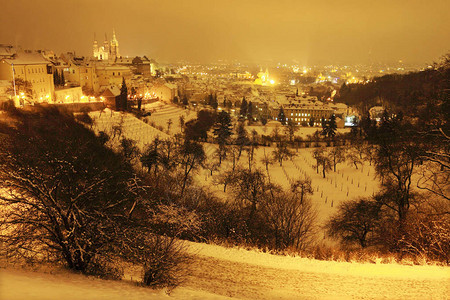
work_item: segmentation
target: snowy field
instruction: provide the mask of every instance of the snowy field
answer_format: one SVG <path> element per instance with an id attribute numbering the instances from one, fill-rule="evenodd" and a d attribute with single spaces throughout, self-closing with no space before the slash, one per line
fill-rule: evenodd
<path id="1" fill-rule="evenodd" d="M 375 176 L 375 170 L 367 161 L 357 169 L 352 165 L 344 162 L 337 165 L 336 172 L 332 170 L 327 172 L 326 179 L 322 177 L 321 169 L 317 174 L 315 166 L 315 161 L 312 155 L 314 148 L 299 148 L 298 150 L 292 149 L 296 154 L 292 160 L 286 159 L 281 167 L 278 163 L 270 164 L 268 173 L 272 182 L 277 183 L 286 188 L 295 180 L 307 177 L 311 178 L 314 192 L 311 198 L 318 213 L 318 225 L 323 224 L 336 210 L 342 202 L 360 197 L 369 197 L 378 192 L 379 186 L 379 180 Z M 113 128 L 122 123 L 122 136 L 136 141 L 138 147 L 142 150 L 157 137 L 165 139 L 180 131 L 178 118 L 182 115 L 186 121 L 196 117 L 196 112 L 183 109 L 173 105 L 159 102 L 154 102 L 146 110 L 154 110 L 147 122 L 141 121 L 131 114 L 116 112 L 107 109 L 102 112 L 91 112 L 90 115 L 94 121 L 92 128 L 95 132 L 104 131 L 113 137 L 114 133 Z M 225 199 L 226 195 L 223 191 L 223 185 L 213 185 L 214 177 L 218 175 L 220 171 L 214 171 L 212 177 L 209 170 L 205 169 L 197 172 L 196 179 L 202 185 L 207 186 L 216 191 L 216 195 Z M 265 171 L 265 166 L 261 161 L 265 154 L 271 158 L 274 147 L 258 147 L 255 152 L 252 168 L 258 168 Z M 206 155 L 211 160 L 215 155 L 217 144 L 203 143 Z M 244 150 L 238 164 L 246 168 L 248 167 L 247 154 Z M 311 135 L 316 128 L 300 128 L 297 133 Z M 230 161 L 225 161 L 220 168 L 221 173 L 232 167 Z M 167 122 L 170 119 L 174 120 L 168 135 L 167 131 Z M 164 131 L 159 130 L 148 124 L 150 122 L 154 122 L 156 126 L 162 126 Z M 249 133 L 256 126 L 247 126 L 246 128 Z M 412 185 L 413 189 L 418 179 L 415 175 Z M 262 131 L 262 126 L 258 126 L 258 131 Z M 267 132 L 274 128 L 268 127 Z M 115 142 L 119 142 L 117 136 Z"/>
<path id="2" fill-rule="evenodd" d="M 317 173 L 314 166 L 315 162 L 312 156 L 313 149 L 307 148 L 300 148 L 292 160 L 285 160 L 282 167 L 277 163 L 269 166 L 270 179 L 287 189 L 293 180 L 311 177 L 314 193 L 311 197 L 314 205 L 318 212 L 318 223 L 322 224 L 333 213 L 341 202 L 358 197 L 369 197 L 378 190 L 378 180 L 374 178 L 375 173 L 373 167 L 366 164 L 357 169 L 345 163 L 337 164 L 337 172 L 329 171 L 324 179 L 321 172 Z M 122 124 L 122 136 L 136 141 L 138 146 L 142 150 L 157 137 L 164 139 L 169 137 L 170 135 L 151 126 L 128 113 L 122 113 L 106 110 L 101 113 L 97 112 L 89 113 L 95 122 L 93 128 L 96 133 L 103 130 L 110 135 L 114 135 L 113 127 Z M 173 134 L 179 132 L 179 125 L 175 125 L 180 115 L 186 116 L 186 121 L 196 116 L 195 112 L 159 102 L 155 102 L 145 109 L 154 111 L 149 118 L 158 126 L 162 126 L 167 130 L 167 122 L 170 118 L 174 120 L 169 133 Z M 225 197 L 222 186 L 213 186 L 213 178 L 219 174 L 218 170 L 213 173 L 210 177 L 210 171 L 205 169 L 198 172 L 196 177 L 199 183 L 214 189 L 219 197 Z M 255 150 L 253 166 L 265 171 L 265 167 L 261 160 L 265 154 L 272 157 L 273 147 L 260 147 Z M 204 148 L 208 158 L 212 158 L 215 154 L 217 146 L 213 144 L 204 143 Z M 247 168 L 247 155 L 244 150 L 238 164 Z M 223 163 L 220 169 L 221 173 L 231 167 L 231 163 L 227 161 Z M 298 132 L 308 129 L 313 132 L 315 128 L 301 128 Z M 246 128 L 249 133 L 255 126 L 250 126 Z"/>
<path id="3" fill-rule="evenodd" d="M 449 267 L 431 266 L 413 266 L 394 264 L 368 264 L 328 261 L 321 261 L 305 258 L 273 255 L 256 251 L 249 251 L 242 249 L 195 243 L 188 243 L 189 252 L 193 255 L 193 261 L 190 265 L 187 280 L 168 295 L 163 291 L 156 291 L 139 286 L 134 282 L 124 280 L 120 282 L 98 279 L 70 273 L 63 270 L 57 270 L 50 273 L 35 272 L 5 268 L 0 271 L 1 281 L 0 299 L 18 300 L 27 299 L 63 299 L 67 300 L 76 299 L 224 299 L 232 298 L 237 299 L 447 299 L 450 291 Z"/>
<path id="4" fill-rule="evenodd" d="M 278 126 L 279 134 L 287 134 L 286 127 L 284 127 L 278 122 L 274 123 L 270 122 L 265 126 L 245 126 L 249 134 L 254 130 L 261 136 L 262 135 L 271 136 Z M 296 137 L 301 137 L 302 139 L 306 139 L 310 136 L 313 136 L 316 131 L 321 132 L 321 127 L 297 127 L 295 134 Z M 336 132 L 342 134 L 351 132 L 349 128 L 338 128 Z"/>
<path id="5" fill-rule="evenodd" d="M 359 197 L 369 197 L 378 191 L 379 181 L 375 177 L 374 168 L 367 163 L 357 168 L 344 162 L 337 165 L 336 172 L 332 171 L 328 171 L 324 179 L 320 168 L 318 173 L 316 172 L 315 161 L 312 155 L 314 149 L 306 148 L 301 148 L 297 151 L 293 150 L 296 155 L 292 160 L 285 160 L 281 167 L 278 162 L 270 165 L 268 169 L 271 182 L 276 183 L 287 189 L 292 181 L 307 177 L 311 178 L 312 185 L 314 193 L 311 197 L 314 206 L 318 213 L 318 220 L 319 225 L 323 224 L 336 210 L 342 202 Z M 214 179 L 219 173 L 219 171 L 214 171 L 212 177 L 209 170 L 203 170 L 197 174 L 197 179 L 200 184 L 211 187 L 219 197 L 226 197 L 226 193 L 223 192 L 223 185 L 214 186 Z M 252 168 L 259 168 L 267 175 L 264 164 L 261 161 L 265 154 L 271 158 L 274 147 L 259 147 L 255 151 Z M 248 158 L 247 154 L 244 150 L 238 164 L 244 168 L 248 168 Z M 205 150 L 209 156 L 213 155 L 217 146 L 210 144 L 204 144 Z M 227 161 L 221 165 L 220 172 L 231 168 L 231 163 Z"/>

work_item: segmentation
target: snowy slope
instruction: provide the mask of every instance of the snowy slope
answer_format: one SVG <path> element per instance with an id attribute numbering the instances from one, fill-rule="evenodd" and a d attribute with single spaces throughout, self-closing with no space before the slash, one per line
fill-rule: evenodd
<path id="1" fill-rule="evenodd" d="M 13 270 L 9 268 L 1 270 L 1 299 L 112 299 L 225 299 L 229 297 L 239 299 L 447 299 L 450 286 L 449 268 L 437 266 L 413 266 L 393 264 L 368 264 L 328 261 L 321 261 L 299 257 L 279 256 L 254 251 L 188 242 L 188 251 L 195 257 L 189 268 L 187 280 L 182 286 L 174 290 L 169 296 L 162 291 L 155 291 L 141 287 L 130 281 L 119 282 L 96 279 L 62 271 L 56 271 L 52 274 Z"/>
<path id="2" fill-rule="evenodd" d="M 182 115 L 186 122 L 197 117 L 196 112 L 163 102 L 154 102 L 156 103 L 149 104 L 143 107 L 146 111 L 150 111 L 152 113 L 150 117 L 147 117 L 148 121 L 154 123 L 157 127 L 159 126 L 167 130 L 169 119 L 172 123 L 169 131 L 171 135 L 182 132 L 181 131 L 179 120 Z"/>
<path id="3" fill-rule="evenodd" d="M 123 113 L 112 111 L 107 109 L 102 112 L 92 112 L 90 115 L 94 122 L 93 130 L 97 133 L 100 131 L 104 131 L 112 138 L 114 134 L 113 128 L 122 124 L 122 137 L 123 137 L 137 141 L 137 146 L 142 150 L 146 145 L 151 143 L 157 136 L 162 139 L 170 137 L 169 135 L 153 127 L 138 119 L 133 115 L 129 113 Z"/>

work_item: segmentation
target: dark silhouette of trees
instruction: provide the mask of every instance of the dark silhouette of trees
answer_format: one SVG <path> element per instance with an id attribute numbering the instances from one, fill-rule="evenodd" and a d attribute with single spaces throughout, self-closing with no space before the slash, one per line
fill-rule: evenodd
<path id="1" fill-rule="evenodd" d="M 228 113 L 222 110 L 217 116 L 216 122 L 214 126 L 214 135 L 219 146 L 218 152 L 219 156 L 219 165 L 221 165 L 222 161 L 226 156 L 226 145 L 229 144 L 230 137 L 232 133 L 231 117 Z"/>
<path id="2" fill-rule="evenodd" d="M 240 115 L 245 117 L 246 115 L 247 117 L 248 109 L 247 111 L 248 107 L 248 104 L 244 96 L 243 99 L 241 103 L 240 110 Z"/>
<path id="3" fill-rule="evenodd" d="M 256 169 L 252 170 L 244 169 L 237 169 L 234 174 L 234 178 L 232 182 L 229 183 L 231 189 L 234 195 L 236 200 L 241 208 L 248 212 L 247 217 L 247 223 L 251 223 L 253 221 L 257 211 L 258 205 L 263 201 L 267 188 L 267 183 L 266 178 L 261 170 Z"/>
<path id="4" fill-rule="evenodd" d="M 281 141 L 277 143 L 277 146 L 272 153 L 274 160 L 278 161 L 280 164 L 281 167 L 284 159 L 291 159 L 296 155 L 295 152 L 291 151 L 288 147 L 287 143 L 283 141 Z"/>
<path id="5" fill-rule="evenodd" d="M 179 166 L 182 170 L 182 175 L 181 196 L 184 193 L 189 177 L 193 171 L 199 168 L 203 163 L 206 158 L 204 150 L 202 145 L 194 141 L 186 140 L 181 146 L 178 152 L 177 158 Z"/>
<path id="6" fill-rule="evenodd" d="M 288 247 L 294 247 L 300 250 L 305 250 L 311 245 L 314 239 L 316 213 L 313 208 L 310 199 L 307 197 L 310 193 L 302 188 L 306 185 L 300 184 L 292 187 L 291 190 L 284 191 L 276 187 L 271 187 L 269 191 L 265 194 L 265 200 L 261 205 L 261 214 L 270 229 L 270 235 L 274 249 L 285 249 Z"/>
<path id="7" fill-rule="evenodd" d="M 295 133 L 297 129 L 298 129 L 296 125 L 292 119 L 293 118 L 289 119 L 287 123 L 287 127 L 286 129 L 289 137 L 289 141 L 292 143 L 293 142 Z"/>
<path id="8" fill-rule="evenodd" d="M 207 134 L 210 129 L 214 125 L 216 117 L 216 112 L 212 111 L 204 109 L 205 110 L 200 110 L 197 114 L 197 119 L 191 120 L 185 123 L 186 128 L 185 129 L 185 135 L 186 139 L 198 141 L 202 140 L 203 141 L 207 141 Z"/>
<path id="9" fill-rule="evenodd" d="M 381 208 L 380 204 L 370 199 L 364 198 L 345 202 L 340 205 L 336 214 L 327 222 L 326 227 L 328 234 L 334 237 L 339 238 L 346 244 L 350 244 L 356 242 L 363 248 L 373 244 L 375 240 L 376 232 L 379 225 L 379 221 L 381 212 L 380 208 Z"/>
<path id="10" fill-rule="evenodd" d="M 319 147 L 315 149 L 313 153 L 313 157 L 316 161 L 316 169 L 318 173 L 319 171 L 319 167 L 323 168 L 322 169 L 322 174 L 324 179 L 326 176 L 326 172 L 332 168 L 332 163 L 329 157 L 326 152 L 324 147 Z"/>
<path id="11" fill-rule="evenodd" d="M 234 142 L 239 148 L 237 159 L 239 160 L 240 157 L 243 149 L 249 144 L 249 141 L 248 134 L 245 128 L 244 123 L 243 121 L 239 121 L 236 130 L 236 135 L 237 135 Z"/>
<path id="12" fill-rule="evenodd" d="M 286 118 L 283 107 L 280 107 L 279 113 L 278 116 L 278 121 L 282 122 L 280 123 L 284 125 L 286 124 Z"/>
<path id="13" fill-rule="evenodd" d="M 159 148 L 161 143 L 160 138 L 156 137 L 151 144 L 146 147 L 140 158 L 142 165 L 146 168 L 147 168 L 148 173 L 152 171 L 152 167 L 154 169 L 154 173 L 156 174 L 161 160 L 160 150 Z"/>
<path id="14" fill-rule="evenodd" d="M 344 162 L 345 158 L 345 152 L 342 146 L 337 146 L 333 147 L 329 150 L 328 155 L 329 158 L 332 163 L 334 172 L 336 172 L 336 168 L 337 164 Z"/>
<path id="15" fill-rule="evenodd" d="M 402 122 L 399 117 L 390 115 L 386 110 L 383 114 L 381 124 L 376 135 L 370 138 L 378 145 L 375 165 L 378 176 L 383 180 L 382 188 L 384 196 L 379 196 L 379 201 L 384 205 L 395 211 L 399 219 L 397 219 L 400 232 L 404 230 L 403 226 L 406 219 L 412 197 L 411 190 L 411 180 L 415 166 L 419 163 L 419 154 L 413 142 L 414 134 L 411 130 L 412 126 L 406 122 Z"/>
<path id="16" fill-rule="evenodd" d="M 22 94 L 27 99 L 31 99 L 33 96 L 33 88 L 31 82 L 25 80 L 20 78 L 16 78 L 14 82 L 12 80 L 10 86 L 7 88 L 6 93 L 12 97 L 14 97 L 16 92 L 16 95 L 22 98 Z M 15 86 L 15 91 L 14 88 L 14 84 Z"/>
<path id="17" fill-rule="evenodd" d="M 248 102 L 247 111 L 247 118 L 250 120 L 254 119 L 253 118 L 253 105 L 251 101 Z"/>

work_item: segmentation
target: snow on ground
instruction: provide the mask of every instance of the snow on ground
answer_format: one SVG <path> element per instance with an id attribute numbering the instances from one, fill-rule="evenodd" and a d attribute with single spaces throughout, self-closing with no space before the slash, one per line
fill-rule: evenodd
<path id="1" fill-rule="evenodd" d="M 56 271 L 51 274 L 5 268 L 1 270 L 0 298 L 13 300 L 20 299 L 112 299 L 225 299 L 229 297 L 237 299 L 446 299 L 450 289 L 449 267 L 436 266 L 413 266 L 394 264 L 369 264 L 315 260 L 305 258 L 273 255 L 255 251 L 188 242 L 188 250 L 194 257 L 189 267 L 187 279 L 183 284 L 168 295 L 163 290 L 156 291 L 138 286 L 134 282 L 102 280 L 62 271 Z"/>
<path id="2" fill-rule="evenodd" d="M 150 117 L 147 118 L 149 122 L 153 122 L 158 128 L 158 126 L 162 127 L 166 131 L 168 128 L 168 123 L 170 119 L 172 123 L 170 127 L 169 133 L 173 135 L 181 132 L 180 123 L 180 117 L 182 116 L 186 122 L 197 117 L 196 112 L 191 110 L 182 108 L 174 105 L 159 101 L 154 103 L 143 105 L 143 109 L 152 113 Z"/>
<path id="3" fill-rule="evenodd" d="M 157 136 L 162 139 L 170 137 L 167 133 L 161 131 L 138 119 L 133 114 L 117 112 L 107 109 L 101 112 L 91 112 L 90 115 L 94 122 L 93 131 L 98 134 L 99 131 L 103 131 L 109 135 L 112 139 L 114 136 L 114 132 L 113 128 L 122 124 L 122 136 L 136 141 L 138 146 L 141 150 L 144 149 L 145 145 L 150 144 Z"/>
<path id="4" fill-rule="evenodd" d="M 247 133 L 251 133 L 254 129 L 260 136 L 263 135 L 270 136 L 278 126 L 279 134 L 286 134 L 286 128 L 284 127 L 279 123 L 278 124 L 280 125 L 276 125 L 272 126 L 271 125 L 261 126 L 246 126 Z M 295 136 L 305 139 L 309 136 L 313 136 L 316 131 L 322 131 L 321 127 L 297 127 L 297 129 L 295 132 Z M 345 133 L 349 133 L 351 129 L 347 128 L 339 128 L 338 127 L 337 132 L 342 134 Z"/>
<path id="5" fill-rule="evenodd" d="M 412 266 L 393 264 L 367 264 L 316 260 L 298 257 L 278 256 L 260 252 L 195 243 L 188 243 L 188 250 L 193 256 L 185 283 L 168 295 L 163 291 L 156 291 L 139 286 L 129 280 L 120 282 L 103 280 L 62 271 L 56 271 L 52 274 L 13 269 L 9 267 L 0 270 L 0 299 L 66 299 L 225 299 L 229 297 L 241 299 L 448 299 L 450 278 L 449 267 L 429 266 Z M 314 194 L 311 198 L 319 212 L 319 221 L 323 222 L 336 208 L 340 202 L 356 197 L 372 195 L 377 190 L 378 182 L 374 177 L 373 166 L 366 165 L 358 170 L 344 163 L 337 166 L 337 172 L 330 171 L 325 179 L 315 171 L 312 149 L 299 149 L 296 156 L 292 161 L 286 160 L 282 166 L 275 164 L 270 166 L 269 173 L 272 180 L 288 188 L 289 181 L 308 175 L 312 180 Z M 106 110 L 102 113 L 94 111 L 91 115 L 95 122 L 93 128 L 97 133 L 102 130 L 111 135 L 113 126 L 123 123 L 123 137 L 135 139 L 141 148 L 152 141 L 157 135 L 164 139 L 168 135 L 137 119 L 131 114 L 113 112 Z M 273 148 L 259 147 L 256 151 L 253 167 L 265 169 L 261 161 L 265 151 L 270 156 Z M 197 180 L 203 184 L 212 186 L 212 177 L 208 175 L 209 171 L 205 170 L 198 173 Z M 162 127 L 172 113 L 162 111 L 160 115 L 153 113 L 154 121 Z M 206 153 L 209 157 L 215 153 L 216 145 L 204 144 Z M 244 167 L 247 163 L 247 157 L 245 151 L 240 162 Z M 217 192 L 224 197 L 223 186 L 215 186 Z M 224 162 L 224 168 L 229 167 L 231 162 Z M 132 278 L 136 280 L 136 273 Z"/>
<path id="6" fill-rule="evenodd" d="M 212 294 L 205 291 L 198 291 L 183 287 L 178 288 L 169 295 L 163 290 L 154 290 L 140 286 L 133 282 L 127 281 L 119 281 L 105 280 L 62 271 L 54 273 L 45 273 L 11 269 L 11 268 L 0 270 L 0 299 L 11 300 L 58 300 L 62 299 L 67 300 L 122 300 L 126 299 L 133 300 L 156 299 L 154 300 L 177 299 L 228 299 L 228 297 Z"/>
<path id="7" fill-rule="evenodd" d="M 321 170 L 317 173 L 314 165 L 315 161 L 311 154 L 315 149 L 305 148 L 300 148 L 296 153 L 292 160 L 284 160 L 281 167 L 278 162 L 269 166 L 269 173 L 271 182 L 279 184 L 285 188 L 289 188 L 291 181 L 307 177 L 311 178 L 314 193 L 310 198 L 318 213 L 318 220 L 319 225 L 328 219 L 336 210 L 342 202 L 359 197 L 368 197 L 377 192 L 379 183 L 375 176 L 375 172 L 372 166 L 367 163 L 357 169 L 350 165 L 343 163 L 337 165 L 336 172 L 332 171 L 328 171 L 324 179 Z M 220 173 L 215 170 L 212 177 L 209 175 L 211 171 L 205 170 L 198 173 L 197 179 L 200 184 L 213 188 L 219 197 L 226 197 L 222 185 L 214 186 L 214 177 Z M 259 147 L 255 151 L 252 167 L 262 169 L 265 173 L 265 167 L 261 160 L 264 156 L 265 152 L 267 156 L 272 157 L 273 147 Z M 248 167 L 247 153 L 244 150 L 238 164 L 246 168 Z M 231 168 L 231 163 L 226 160 L 221 167 L 221 171 Z M 207 153 L 213 153 L 213 149 L 214 145 L 209 144 L 205 144 L 205 149 L 209 149 Z"/>
<path id="8" fill-rule="evenodd" d="M 347 200 L 359 197 L 368 197 L 377 192 L 379 182 L 374 178 L 375 172 L 373 167 L 366 164 L 358 169 L 344 163 L 338 164 L 336 172 L 330 170 L 324 179 L 321 172 L 317 173 L 314 166 L 315 162 L 312 156 L 313 149 L 307 148 L 300 148 L 292 160 L 285 160 L 282 167 L 277 163 L 269 166 L 269 172 L 271 180 L 287 189 L 292 180 L 308 177 L 312 178 L 312 185 L 315 193 L 311 196 L 312 201 L 318 212 L 318 223 L 323 224 L 336 210 L 339 204 Z M 107 109 L 102 112 L 95 112 L 89 113 L 95 122 L 93 128 L 96 133 L 104 131 L 113 137 L 113 127 L 122 124 L 122 136 L 137 141 L 138 147 L 142 150 L 158 136 L 163 139 L 171 136 L 165 132 L 161 131 L 138 119 L 133 114 L 116 112 Z M 171 118 L 173 123 L 171 127 L 170 135 L 180 131 L 178 120 L 180 115 L 185 116 L 186 121 L 195 117 L 196 113 L 173 105 L 159 102 L 146 105 L 146 110 L 154 111 L 147 122 L 154 122 L 156 126 L 161 126 L 167 131 L 167 121 Z M 222 186 L 213 187 L 213 179 L 219 172 L 213 172 L 213 177 L 209 176 L 210 170 L 202 170 L 196 174 L 198 182 L 205 186 L 209 186 L 216 190 L 219 197 L 226 197 Z M 268 156 L 272 156 L 273 147 L 260 147 L 255 150 L 255 154 L 252 166 L 265 171 L 265 167 L 261 161 L 265 151 Z M 214 157 L 217 148 L 215 144 L 204 143 L 205 152 L 208 158 Z M 247 155 L 244 150 L 239 163 L 247 168 Z M 300 128 L 299 132 L 312 134 L 315 128 Z M 220 171 L 230 168 L 231 162 L 224 162 Z M 261 130 L 262 126 L 248 126 L 247 132 L 257 127 Z M 274 129 L 268 126 L 268 130 Z"/>

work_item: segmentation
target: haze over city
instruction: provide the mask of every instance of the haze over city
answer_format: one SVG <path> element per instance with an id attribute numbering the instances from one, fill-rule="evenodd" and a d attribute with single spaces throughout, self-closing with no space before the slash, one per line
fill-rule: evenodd
<path id="1" fill-rule="evenodd" d="M 2 42 L 29 49 L 49 48 L 57 52 L 76 51 L 78 55 L 90 55 L 94 33 L 99 41 L 103 40 L 106 32 L 109 40 L 113 27 L 120 41 L 123 56 L 149 55 L 163 62 L 173 62 L 184 61 L 205 63 L 223 60 L 256 63 L 296 63 L 304 65 L 323 64 L 349 64 L 392 63 L 401 60 L 405 63 L 423 65 L 437 60 L 450 49 L 448 31 L 450 27 L 449 2 L 444 0 L 418 1 L 347 1 L 343 2 L 329 1 L 205 1 L 201 0 L 185 1 L 144 1 L 90 0 L 68 1 L 45 0 L 41 1 L 19 0 L 5 0 L 0 11 L 0 38 Z"/>

